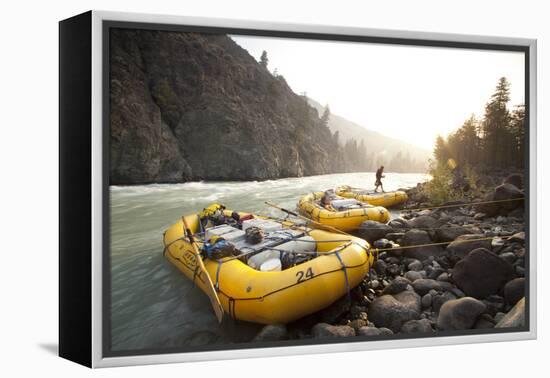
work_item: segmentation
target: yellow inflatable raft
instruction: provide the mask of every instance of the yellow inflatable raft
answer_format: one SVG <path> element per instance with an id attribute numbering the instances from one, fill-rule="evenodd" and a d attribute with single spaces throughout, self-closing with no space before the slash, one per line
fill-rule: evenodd
<path id="1" fill-rule="evenodd" d="M 407 201 L 408 197 L 404 191 L 397 191 L 380 193 L 370 192 L 366 190 L 352 188 L 349 186 L 341 186 L 335 189 L 335 193 L 341 197 L 358 199 L 356 200 L 376 206 L 391 207 L 399 205 Z"/>
<path id="2" fill-rule="evenodd" d="M 216 289 L 225 313 L 236 319 L 264 324 L 288 323 L 325 308 L 346 294 L 348 290 L 358 285 L 367 275 L 374 260 L 374 250 L 362 239 L 351 236 L 337 234 L 317 229 L 299 227 L 290 222 L 278 221 L 283 231 L 300 232 L 313 238 L 311 250 L 316 251 L 315 258 L 281 271 L 262 271 L 254 269 L 236 257 L 227 257 L 217 261 L 203 258 L 204 265 Z M 165 257 L 207 294 L 206 280 L 197 268 L 197 262 L 189 241 L 185 234 L 181 219 L 164 233 Z M 198 213 L 184 216 L 191 232 L 195 234 L 196 243 L 200 249 L 205 244 L 200 232 L 201 228 Z M 225 216 L 231 216 L 231 211 L 224 210 Z M 265 219 L 260 216 L 254 219 Z"/>
<path id="3" fill-rule="evenodd" d="M 299 200 L 298 207 L 300 213 L 306 217 L 319 223 L 333 227 L 346 232 L 358 229 L 362 222 L 369 220 L 385 223 L 390 220 L 390 213 L 383 207 L 371 206 L 363 204 L 363 207 L 341 211 L 331 210 L 325 208 L 320 205 L 320 201 L 325 192 L 314 192 L 304 196 Z"/>

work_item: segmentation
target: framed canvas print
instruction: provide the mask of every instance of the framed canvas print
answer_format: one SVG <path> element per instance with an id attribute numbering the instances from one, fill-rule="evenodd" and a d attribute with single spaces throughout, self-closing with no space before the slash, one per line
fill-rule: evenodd
<path id="1" fill-rule="evenodd" d="M 527 39 L 429 33 L 90 11 L 60 22 L 60 335 L 60 356 L 88 366 L 96 367 L 528 339 L 536 337 L 536 40 Z"/>

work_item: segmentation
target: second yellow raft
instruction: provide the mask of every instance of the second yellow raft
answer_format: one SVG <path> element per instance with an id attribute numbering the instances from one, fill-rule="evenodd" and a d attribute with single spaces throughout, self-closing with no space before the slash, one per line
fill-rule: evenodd
<path id="1" fill-rule="evenodd" d="M 390 214 L 384 207 L 374 206 L 366 206 L 362 208 L 352 209 L 341 211 L 335 211 L 324 208 L 320 205 L 320 201 L 325 192 L 314 192 L 304 196 L 299 200 L 298 207 L 300 213 L 306 217 L 324 225 L 330 226 L 346 232 L 352 231 L 358 229 L 361 224 L 365 221 L 371 220 L 383 223 L 389 222 Z"/>
<path id="2" fill-rule="evenodd" d="M 399 205 L 407 201 L 408 197 L 404 191 L 397 191 L 377 193 L 373 192 L 368 192 L 367 190 L 352 188 L 349 186 L 341 186 L 335 189 L 335 193 L 339 196 L 347 198 L 353 198 L 359 201 L 367 203 L 376 206 L 391 207 Z"/>

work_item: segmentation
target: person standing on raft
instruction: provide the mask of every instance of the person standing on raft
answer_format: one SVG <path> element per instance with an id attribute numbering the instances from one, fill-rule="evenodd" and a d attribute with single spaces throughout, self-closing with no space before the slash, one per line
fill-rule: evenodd
<path id="1" fill-rule="evenodd" d="M 378 187 L 381 187 L 382 192 L 384 192 L 383 186 L 381 180 L 381 179 L 385 177 L 383 174 L 384 166 L 380 166 L 380 167 L 376 172 L 376 177 L 374 193 L 378 191 Z"/>

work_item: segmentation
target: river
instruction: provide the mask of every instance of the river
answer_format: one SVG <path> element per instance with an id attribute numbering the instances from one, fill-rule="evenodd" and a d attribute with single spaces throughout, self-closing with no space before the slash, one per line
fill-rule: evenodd
<path id="1" fill-rule="evenodd" d="M 259 326 L 242 324 L 237 327 L 219 327 L 210 305 L 208 298 L 163 257 L 162 235 L 165 229 L 185 214 L 198 211 L 214 202 L 222 203 L 231 209 L 274 215 L 280 217 L 284 215 L 265 205 L 263 201 L 269 201 L 293 210 L 300 196 L 314 190 L 322 190 L 344 184 L 356 187 L 372 188 L 375 179 L 373 172 L 326 175 L 263 181 L 241 182 L 194 182 L 179 184 L 155 184 L 139 186 L 111 186 L 111 221 L 112 351 L 120 351 L 188 346 L 199 346 L 205 344 L 239 342 L 249 340 L 257 331 Z M 429 178 L 426 174 L 409 174 L 388 173 L 383 181 L 385 191 L 411 187 Z M 398 212 L 393 212 L 391 216 L 398 216 Z"/>

